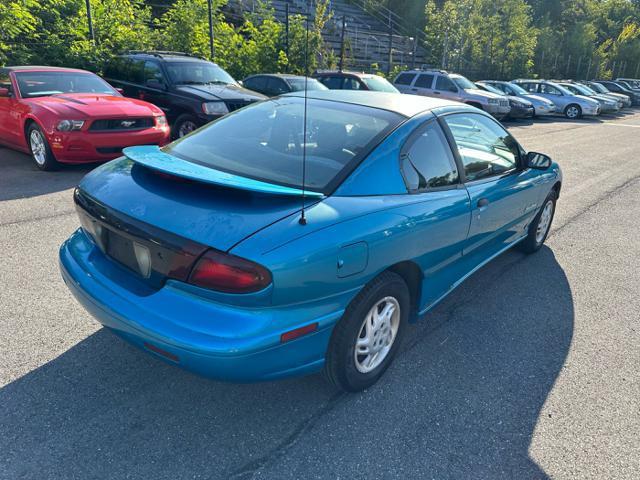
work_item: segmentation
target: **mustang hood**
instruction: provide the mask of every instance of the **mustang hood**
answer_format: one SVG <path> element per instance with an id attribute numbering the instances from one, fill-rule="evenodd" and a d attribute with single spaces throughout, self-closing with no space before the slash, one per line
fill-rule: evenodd
<path id="1" fill-rule="evenodd" d="M 225 251 L 256 232 L 286 217 L 300 211 L 302 199 L 296 195 L 269 192 L 267 183 L 262 192 L 259 188 L 247 189 L 232 183 L 199 181 L 196 176 L 178 175 L 179 168 L 188 169 L 188 162 L 175 159 L 173 167 L 157 168 L 150 166 L 128 150 L 128 154 L 139 159 L 121 158 L 100 166 L 87 175 L 79 185 L 81 191 L 114 211 L 187 239 Z M 307 199 L 307 205 L 314 203 Z"/>
<path id="2" fill-rule="evenodd" d="M 146 102 L 114 95 L 90 94 L 61 94 L 45 97 L 36 98 L 28 100 L 32 104 L 46 109 L 58 115 L 81 119 L 90 118 L 115 117 L 123 118 L 132 117 L 145 117 L 162 114 L 160 109 Z"/>

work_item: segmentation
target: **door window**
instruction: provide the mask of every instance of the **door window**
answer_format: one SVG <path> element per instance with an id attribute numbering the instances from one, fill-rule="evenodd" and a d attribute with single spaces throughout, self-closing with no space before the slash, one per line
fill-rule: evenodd
<path id="1" fill-rule="evenodd" d="M 537 90 L 538 84 L 534 83 L 519 83 L 518 85 L 522 87 L 525 90 L 531 93 L 537 93 Z"/>
<path id="2" fill-rule="evenodd" d="M 424 88 L 428 88 L 430 89 L 432 87 L 433 81 L 434 76 L 430 74 L 420 74 L 414 85 L 416 87 Z"/>
<path id="3" fill-rule="evenodd" d="M 127 77 L 126 80 L 132 83 L 138 84 L 142 84 L 144 80 L 144 73 L 145 63 L 143 60 L 131 59 L 129 66 L 126 73 Z"/>
<path id="4" fill-rule="evenodd" d="M 283 80 L 273 77 L 269 77 L 267 80 L 266 90 L 268 93 L 268 95 L 274 95 L 274 96 L 283 94 L 288 92 L 289 90 Z"/>
<path id="5" fill-rule="evenodd" d="M 445 116 L 444 119 L 454 139 L 463 164 L 466 181 L 473 181 L 510 172 L 517 168 L 520 155 L 520 149 L 517 143 L 510 134 L 494 121 L 482 115 L 468 113 Z"/>
<path id="6" fill-rule="evenodd" d="M 341 89 L 342 87 L 342 82 L 343 78 L 341 77 L 333 76 L 329 76 L 327 77 L 322 77 L 319 79 L 327 88 L 332 89 Z"/>
<path id="7" fill-rule="evenodd" d="M 394 82 L 395 84 L 402 85 L 410 85 L 413 81 L 414 77 L 415 78 L 416 74 L 408 73 L 403 73 L 398 76 Z"/>
<path id="8" fill-rule="evenodd" d="M 540 84 L 540 93 L 548 94 L 553 95 L 562 95 L 561 91 L 557 88 L 551 85 L 547 84 Z"/>
<path id="9" fill-rule="evenodd" d="M 435 90 L 439 90 L 444 91 L 457 92 L 457 88 L 455 85 L 448 77 L 439 75 L 436 80 Z"/>
<path id="10" fill-rule="evenodd" d="M 401 168 L 409 191 L 414 192 L 434 188 L 450 186 L 460 181 L 454 158 L 450 148 L 439 124 L 435 121 L 430 121 L 426 126 L 420 127 L 411 137 L 403 149 L 401 156 Z"/>
<path id="11" fill-rule="evenodd" d="M 11 93 L 12 89 L 12 85 L 8 70 L 2 72 L 0 72 L 0 88 L 7 88 Z"/>
<path id="12" fill-rule="evenodd" d="M 261 76 L 257 76 L 248 79 L 244 81 L 244 85 L 246 88 L 260 92 L 264 92 L 266 88 L 266 78 Z"/>
<path id="13" fill-rule="evenodd" d="M 357 79 L 349 77 L 346 77 L 344 80 L 343 89 L 352 90 L 359 90 L 361 89 L 361 85 L 359 81 Z"/>
<path id="14" fill-rule="evenodd" d="M 164 77 L 160 67 L 156 62 L 146 61 L 144 68 L 144 83 L 147 84 L 151 81 L 157 82 L 165 85 Z"/>

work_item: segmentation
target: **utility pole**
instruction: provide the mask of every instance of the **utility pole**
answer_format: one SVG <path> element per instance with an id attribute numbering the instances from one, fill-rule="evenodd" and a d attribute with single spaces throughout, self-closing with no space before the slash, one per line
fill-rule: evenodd
<path id="1" fill-rule="evenodd" d="M 288 73 L 289 69 L 289 3 L 287 2 L 285 6 L 285 53 L 287 58 L 287 62 L 285 67 L 286 69 L 286 73 Z"/>
<path id="2" fill-rule="evenodd" d="M 341 46 L 339 64 L 339 71 L 343 71 L 345 52 L 345 39 L 346 19 L 346 15 L 343 15 L 342 21 L 341 36 Z"/>
<path id="3" fill-rule="evenodd" d="M 213 11 L 212 0 L 208 0 L 208 11 L 209 33 L 210 59 L 213 62 L 215 57 L 214 44 L 213 18 Z"/>
<path id="4" fill-rule="evenodd" d="M 441 67 L 442 69 L 446 69 L 446 59 L 448 51 L 449 35 L 448 28 L 445 32 L 445 37 L 444 41 L 442 58 L 441 63 Z"/>
<path id="5" fill-rule="evenodd" d="M 388 54 L 387 75 L 389 75 L 391 71 L 392 65 L 392 59 L 393 37 L 393 29 L 391 15 L 391 11 L 390 9 L 388 14 L 389 30 L 389 37 Z"/>
<path id="6" fill-rule="evenodd" d="M 87 18 L 88 23 L 89 35 L 90 39 L 94 45 L 95 47 L 95 35 L 93 27 L 91 6 L 90 1 L 91 0 L 86 0 Z"/>

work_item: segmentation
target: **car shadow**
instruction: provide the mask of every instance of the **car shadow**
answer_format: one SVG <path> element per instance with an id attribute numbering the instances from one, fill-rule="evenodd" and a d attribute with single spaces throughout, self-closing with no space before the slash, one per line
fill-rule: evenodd
<path id="1" fill-rule="evenodd" d="M 4 147 L 0 147 L 0 168 L 3 172 L 0 176 L 0 201 L 32 197 L 65 190 L 76 186 L 85 174 L 100 164 L 62 165 L 59 171 L 49 172 L 40 171 L 30 156 Z"/>
<path id="2" fill-rule="evenodd" d="M 7 478 L 34 478 L 47 471 L 47 478 L 105 478 L 157 478 L 248 478 L 259 470 L 267 478 L 319 478 L 362 478 L 362 464 L 386 465 L 384 478 L 547 478 L 545 474 L 529 456 L 528 449 L 546 398 L 564 364 L 571 341 L 574 321 L 573 301 L 568 281 L 551 250 L 545 247 L 533 257 L 510 251 L 479 271 L 420 322 L 410 326 L 398 359 L 377 385 L 361 394 L 342 394 L 327 386 L 319 375 L 277 382 L 243 385 L 219 383 L 192 375 L 133 348 L 103 328 L 52 360 L 0 389 L 0 463 Z M 372 427 L 372 408 L 376 417 Z"/>

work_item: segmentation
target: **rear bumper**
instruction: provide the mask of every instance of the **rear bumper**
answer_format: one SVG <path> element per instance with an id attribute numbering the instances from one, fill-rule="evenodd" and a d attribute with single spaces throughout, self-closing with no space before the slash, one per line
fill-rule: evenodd
<path id="1" fill-rule="evenodd" d="M 220 304 L 176 287 L 169 282 L 159 290 L 147 290 L 132 274 L 105 256 L 88 238 L 82 230 L 78 230 L 61 246 L 59 259 L 61 271 L 66 284 L 79 302 L 101 323 L 134 345 L 168 362 L 204 376 L 228 381 L 251 382 L 313 373 L 321 369 L 333 326 L 343 314 L 344 308 L 336 308 L 336 300 L 280 308 L 246 308 Z M 318 321 L 318 331 L 285 343 L 280 343 L 280 336 L 283 332 Z"/>
<path id="2" fill-rule="evenodd" d="M 55 132 L 49 136 L 48 140 L 56 160 L 65 163 L 86 163 L 111 160 L 122 156 L 122 149 L 130 146 L 145 145 L 165 145 L 169 140 L 169 127 L 159 129 L 153 128 L 133 132 L 95 133 L 90 133 L 82 131 L 65 133 L 61 132 Z"/>

